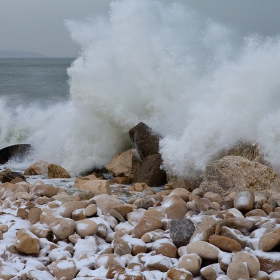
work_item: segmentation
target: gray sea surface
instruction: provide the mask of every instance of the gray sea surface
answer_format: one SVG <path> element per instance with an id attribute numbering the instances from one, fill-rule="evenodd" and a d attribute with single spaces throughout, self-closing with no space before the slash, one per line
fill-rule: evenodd
<path id="1" fill-rule="evenodd" d="M 71 66 L 71 64 L 74 60 L 74 58 L 0 58 L 0 103 L 4 100 L 9 107 L 26 106 L 32 105 L 45 107 L 63 101 L 69 97 L 69 77 L 67 74 L 67 68 Z"/>

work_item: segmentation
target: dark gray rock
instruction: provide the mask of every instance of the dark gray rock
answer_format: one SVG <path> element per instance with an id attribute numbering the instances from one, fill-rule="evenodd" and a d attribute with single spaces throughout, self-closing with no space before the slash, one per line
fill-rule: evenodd
<path id="1" fill-rule="evenodd" d="M 2 179 L 2 183 L 9 182 L 10 182 L 14 179 L 19 178 L 25 181 L 26 181 L 26 180 L 25 176 L 18 172 L 7 172 L 9 173 L 5 173 Z"/>
<path id="2" fill-rule="evenodd" d="M 159 135 L 152 131 L 152 129 L 144 123 L 140 121 L 140 123 L 136 125 L 136 126 L 129 130 L 129 135 L 142 160 L 148 156 L 151 155 L 160 153 L 159 152 L 159 141 L 161 138 Z"/>
<path id="3" fill-rule="evenodd" d="M 188 244 L 195 230 L 195 226 L 193 222 L 191 220 L 187 219 L 173 219 L 170 224 L 170 237 L 177 248 L 184 246 Z"/>
<path id="4" fill-rule="evenodd" d="M 14 159 L 19 162 L 21 162 L 31 151 L 31 145 L 29 144 L 18 144 L 10 146 L 4 148 L 0 150 L 0 164 L 4 164 L 8 162 L 10 159 Z"/>
<path id="5" fill-rule="evenodd" d="M 158 154 L 154 154 L 146 157 L 143 161 L 140 170 L 138 174 L 137 181 L 146 183 L 150 187 L 162 185 L 166 183 L 166 175 L 165 170 L 161 169 L 162 161 L 161 156 Z"/>

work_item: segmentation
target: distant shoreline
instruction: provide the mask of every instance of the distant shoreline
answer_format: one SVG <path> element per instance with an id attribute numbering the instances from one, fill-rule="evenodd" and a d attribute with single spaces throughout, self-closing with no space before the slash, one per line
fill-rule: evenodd
<path id="1" fill-rule="evenodd" d="M 9 51 L 4 50 L 0 51 L 0 58 L 47 58 L 46 56 L 40 53 L 34 52 L 16 51 Z"/>

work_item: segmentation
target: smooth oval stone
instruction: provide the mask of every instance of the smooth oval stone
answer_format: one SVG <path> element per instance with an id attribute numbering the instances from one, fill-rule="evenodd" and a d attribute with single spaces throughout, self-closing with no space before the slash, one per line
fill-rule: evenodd
<path id="1" fill-rule="evenodd" d="M 242 246 L 235 240 L 228 237 L 217 235 L 211 235 L 208 242 L 214 245 L 223 251 L 228 252 L 242 251 Z"/>
<path id="2" fill-rule="evenodd" d="M 186 249 L 189 254 L 193 253 L 199 255 L 202 259 L 211 260 L 217 260 L 220 250 L 215 246 L 207 242 L 201 241 L 194 241 L 186 246 Z"/>
<path id="3" fill-rule="evenodd" d="M 152 231 L 156 229 L 160 229 L 162 227 L 162 223 L 159 219 L 152 217 L 147 217 L 141 219 L 134 228 L 132 232 L 132 237 L 139 238 L 140 238 L 147 232 Z"/>
<path id="4" fill-rule="evenodd" d="M 250 190 L 243 190 L 245 191 L 240 191 L 235 194 L 234 199 L 234 207 L 242 212 L 247 212 L 252 210 L 253 209 L 254 201 L 254 192 Z"/>

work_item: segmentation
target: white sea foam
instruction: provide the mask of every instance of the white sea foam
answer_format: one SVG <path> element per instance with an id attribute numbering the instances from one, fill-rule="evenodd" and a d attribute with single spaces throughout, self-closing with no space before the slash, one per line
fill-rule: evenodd
<path id="1" fill-rule="evenodd" d="M 235 33 L 218 23 L 201 18 L 182 4 L 166 4 L 150 0 L 124 0 L 111 3 L 110 17 L 102 17 L 80 22 L 67 21 L 67 25 L 74 40 L 81 45 L 81 53 L 68 70 L 70 81 L 70 98 L 67 102 L 45 110 L 33 108 L 17 108 L 17 115 L 10 113 L 2 106 L 0 120 L 1 130 L 0 139 L 3 146 L 17 142 L 29 142 L 36 147 L 35 157 L 60 164 L 74 175 L 86 169 L 107 163 L 115 153 L 125 149 L 130 145 L 128 130 L 142 120 L 164 137 L 160 144 L 164 162 L 164 168 L 182 176 L 190 175 L 194 171 L 201 171 L 210 160 L 223 148 L 228 148 L 238 141 L 249 141 L 258 142 L 267 159 L 276 171 L 280 172 L 280 125 L 279 121 L 280 113 L 280 41 L 278 37 L 263 39 L 257 36 L 250 36 L 238 39 Z"/>

